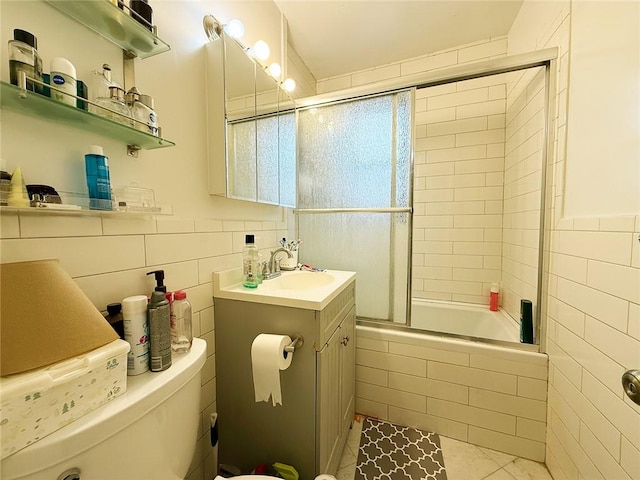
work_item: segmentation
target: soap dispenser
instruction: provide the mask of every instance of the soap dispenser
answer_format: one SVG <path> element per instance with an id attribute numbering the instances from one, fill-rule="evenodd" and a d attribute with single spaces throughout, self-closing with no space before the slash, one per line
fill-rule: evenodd
<path id="1" fill-rule="evenodd" d="M 171 333 L 170 306 L 169 302 L 166 298 L 166 287 L 164 284 L 164 270 L 155 270 L 157 271 L 148 272 L 147 275 L 155 274 L 156 285 L 149 302 L 147 311 L 150 337 L 150 370 L 156 372 L 165 370 L 170 367 L 172 362 L 171 345 Z"/>

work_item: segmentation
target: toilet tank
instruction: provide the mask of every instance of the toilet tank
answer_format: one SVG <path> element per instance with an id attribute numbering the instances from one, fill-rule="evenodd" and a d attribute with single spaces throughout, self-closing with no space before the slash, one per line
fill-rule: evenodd
<path id="1" fill-rule="evenodd" d="M 3 480 L 57 480 L 65 472 L 72 472 L 67 480 L 113 480 L 117 479 L 156 480 L 182 480 L 187 474 L 196 446 L 200 413 L 201 370 L 206 359 L 206 342 L 195 337 L 191 350 L 184 354 L 173 354 L 173 366 L 162 372 L 149 372 L 127 378 L 127 389 L 124 394 L 56 432 L 2 460 L 0 467 Z"/>

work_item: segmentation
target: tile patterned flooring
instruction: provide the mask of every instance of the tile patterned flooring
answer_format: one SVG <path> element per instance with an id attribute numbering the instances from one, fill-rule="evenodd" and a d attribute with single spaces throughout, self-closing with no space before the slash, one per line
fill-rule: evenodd
<path id="1" fill-rule="evenodd" d="M 473 445 L 446 437 L 440 436 L 448 480 L 552 480 L 551 475 L 543 464 L 504 453 Z M 362 425 L 361 421 L 354 421 L 346 443 L 336 477 L 340 480 L 354 480 L 355 469 Z"/>

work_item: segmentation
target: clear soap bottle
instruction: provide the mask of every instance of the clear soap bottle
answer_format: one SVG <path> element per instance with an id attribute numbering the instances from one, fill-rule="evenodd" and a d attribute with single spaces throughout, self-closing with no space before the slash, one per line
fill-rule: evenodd
<path id="1" fill-rule="evenodd" d="M 173 311 L 175 318 L 175 322 L 172 328 L 172 350 L 176 353 L 185 353 L 189 351 L 191 347 L 193 338 L 192 333 L 192 310 L 191 305 L 187 299 L 186 292 L 179 290 L 174 292 Z"/>
<path id="2" fill-rule="evenodd" d="M 245 237 L 245 246 L 243 252 L 243 285 L 248 288 L 257 288 L 258 284 L 259 253 L 259 252 L 255 244 L 255 236 L 248 233 Z"/>
<path id="3" fill-rule="evenodd" d="M 110 96 L 109 87 L 114 86 L 120 86 L 112 80 L 112 71 L 110 65 L 106 63 L 102 65 L 102 70 L 92 70 L 92 72 L 89 89 L 92 101 L 101 105 L 109 102 Z M 89 112 L 99 115 L 104 116 L 104 109 L 91 104 L 89 104 Z"/>
<path id="4" fill-rule="evenodd" d="M 9 56 L 10 83 L 17 86 L 19 83 L 19 76 L 20 72 L 24 72 L 28 79 L 33 79 L 43 82 L 43 73 L 42 60 L 37 51 L 37 39 L 34 35 L 27 31 L 19 29 L 14 29 L 14 38 L 8 42 Z M 27 79 L 27 90 L 34 91 L 41 94 L 43 93 L 43 87 Z"/>
<path id="5" fill-rule="evenodd" d="M 124 90 L 117 86 L 109 86 L 110 98 L 98 98 L 95 103 L 101 107 L 96 113 L 112 121 L 120 123 L 129 126 L 133 126 L 133 122 L 131 118 L 131 112 L 124 100 Z"/>
<path id="6" fill-rule="evenodd" d="M 145 108 L 146 121 L 149 132 L 150 133 L 156 136 L 159 136 L 159 130 L 157 118 L 157 115 L 154 109 L 154 102 L 153 98 L 149 95 L 144 94 L 140 93 L 140 102 Z"/>
<path id="7" fill-rule="evenodd" d="M 126 102 L 131 111 L 131 115 L 134 121 L 134 128 L 154 135 L 158 134 L 157 122 L 155 112 L 143 101 L 143 97 L 146 102 L 153 104 L 153 100 L 150 96 L 141 94 L 136 87 L 132 87 L 126 94 Z"/>

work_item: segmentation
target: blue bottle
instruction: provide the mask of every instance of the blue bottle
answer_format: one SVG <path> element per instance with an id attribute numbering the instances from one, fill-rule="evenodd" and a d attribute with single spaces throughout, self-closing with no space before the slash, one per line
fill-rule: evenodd
<path id="1" fill-rule="evenodd" d="M 112 210 L 111 191 L 109 168 L 108 159 L 104 154 L 101 146 L 93 145 L 89 149 L 89 153 L 85 154 L 85 158 L 86 176 L 90 202 L 89 203 L 91 209 L 100 210 Z"/>

